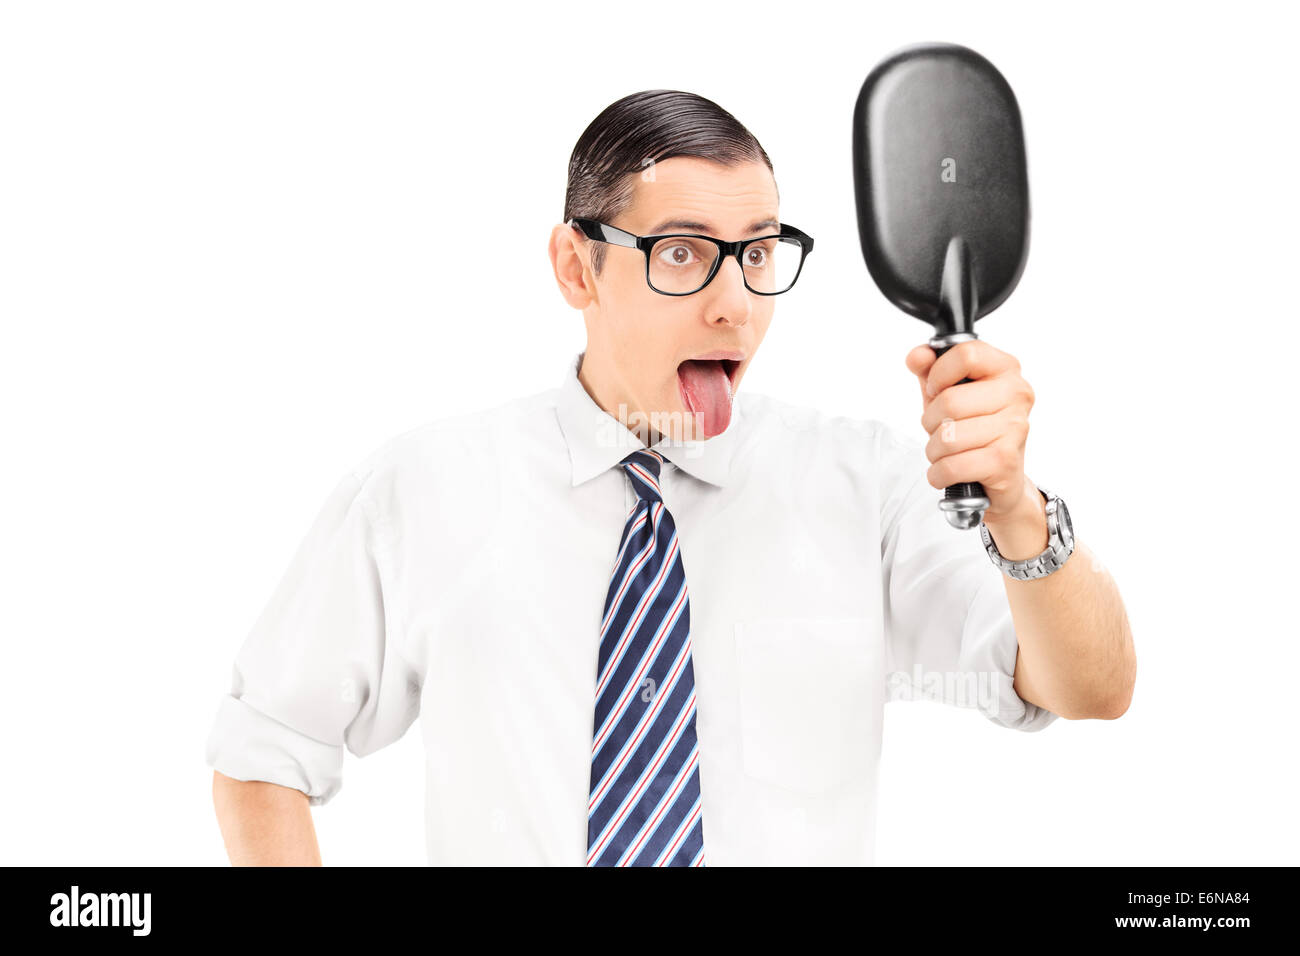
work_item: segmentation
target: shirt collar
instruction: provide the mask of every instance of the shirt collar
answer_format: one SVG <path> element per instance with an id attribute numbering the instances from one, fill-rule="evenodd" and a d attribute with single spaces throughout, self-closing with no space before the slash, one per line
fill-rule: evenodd
<path id="1" fill-rule="evenodd" d="M 557 416 L 570 456 L 572 468 L 572 485 L 576 486 L 615 466 L 631 452 L 646 447 L 630 430 L 597 404 L 580 381 L 577 373 L 586 351 L 569 358 L 557 402 Z M 661 437 L 651 448 L 694 477 L 720 487 L 725 486 L 729 476 L 733 450 L 738 437 L 741 406 L 740 395 L 734 397 L 731 419 L 725 431 L 706 439 L 684 440 Z"/>

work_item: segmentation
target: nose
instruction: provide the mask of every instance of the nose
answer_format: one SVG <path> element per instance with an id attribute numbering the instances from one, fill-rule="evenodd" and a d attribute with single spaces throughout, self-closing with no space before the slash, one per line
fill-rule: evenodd
<path id="1" fill-rule="evenodd" d="M 708 286 L 713 295 L 711 313 L 738 327 L 744 326 L 749 320 L 752 308 L 752 295 L 745 285 L 743 271 L 738 261 L 733 257 L 727 257 L 719 267 L 718 272 Z"/>

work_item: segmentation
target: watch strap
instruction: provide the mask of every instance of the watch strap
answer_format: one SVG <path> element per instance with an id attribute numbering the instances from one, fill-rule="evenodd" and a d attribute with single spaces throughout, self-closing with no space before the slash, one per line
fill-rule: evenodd
<path id="1" fill-rule="evenodd" d="M 1044 497 L 1049 539 L 1047 547 L 1039 554 L 1030 558 L 1013 561 L 1005 558 L 998 551 L 988 528 L 981 519 L 980 526 L 982 541 L 992 563 L 1010 577 L 1019 580 L 1028 580 L 1044 577 L 1060 568 L 1072 554 L 1074 547 L 1073 534 L 1067 538 L 1061 534 L 1061 523 L 1057 518 L 1058 496 L 1037 485 L 1039 491 Z"/>

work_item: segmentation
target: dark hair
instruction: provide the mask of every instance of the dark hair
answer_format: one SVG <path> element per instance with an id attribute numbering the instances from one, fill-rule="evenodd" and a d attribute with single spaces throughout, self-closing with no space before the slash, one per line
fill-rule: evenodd
<path id="1" fill-rule="evenodd" d="M 730 113 L 703 96 L 676 90 L 647 90 L 626 96 L 609 105 L 592 121 L 577 141 L 569 162 L 564 215 L 565 224 L 575 217 L 590 218 L 609 223 L 630 205 L 635 187 L 634 175 L 641 173 L 650 161 L 661 162 L 676 156 L 695 156 L 730 166 L 762 161 L 772 171 L 772 163 L 758 140 Z M 595 242 L 591 251 L 592 270 L 599 277 L 606 249 L 605 243 Z"/>

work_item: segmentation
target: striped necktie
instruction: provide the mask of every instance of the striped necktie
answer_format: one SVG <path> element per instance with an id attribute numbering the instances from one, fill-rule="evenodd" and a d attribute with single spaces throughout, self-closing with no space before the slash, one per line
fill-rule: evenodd
<path id="1" fill-rule="evenodd" d="M 691 649 L 689 602 L 676 528 L 660 494 L 661 455 L 651 450 L 637 450 L 621 461 L 639 499 L 625 521 L 601 623 L 593 733 L 588 830 L 587 866 L 704 866 L 703 829 L 696 731 L 696 697 Z"/>

